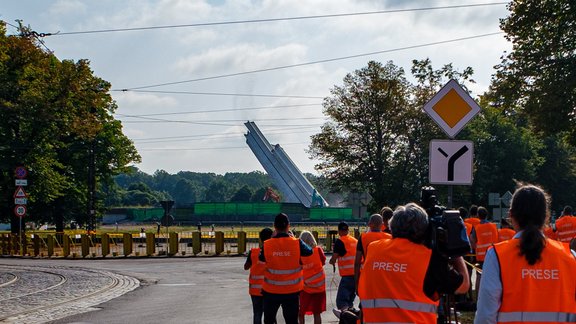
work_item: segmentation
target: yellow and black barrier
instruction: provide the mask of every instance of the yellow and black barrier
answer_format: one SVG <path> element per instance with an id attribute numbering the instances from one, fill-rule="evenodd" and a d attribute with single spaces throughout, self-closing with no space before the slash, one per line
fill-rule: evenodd
<path id="1" fill-rule="evenodd" d="M 233 255 L 244 255 L 252 248 L 259 246 L 258 231 L 251 231 L 225 232 L 221 231 L 156 233 L 115 233 L 87 234 L 37 231 L 29 233 L 23 237 L 19 237 L 18 234 L 0 233 L 0 255 L 60 258 L 102 258 L 106 257 L 165 256 Z M 312 231 L 320 246 L 326 246 L 327 250 L 331 248 L 334 236 L 328 233 Z"/>

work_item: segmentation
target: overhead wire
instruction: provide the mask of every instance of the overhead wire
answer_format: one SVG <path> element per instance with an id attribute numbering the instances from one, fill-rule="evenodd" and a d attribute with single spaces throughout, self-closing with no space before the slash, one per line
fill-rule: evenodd
<path id="1" fill-rule="evenodd" d="M 314 96 L 292 95 L 284 95 L 262 94 L 253 94 L 231 93 L 207 92 L 178 91 L 173 91 L 151 90 L 146 90 L 118 89 L 114 89 L 110 91 L 117 92 L 127 92 L 127 91 L 139 93 L 148 93 L 171 94 L 175 94 L 198 95 L 227 96 L 250 97 L 255 97 L 278 98 L 282 98 L 305 99 L 323 99 L 323 97 Z"/>
<path id="2" fill-rule="evenodd" d="M 260 69 L 246 71 L 219 75 L 186 80 L 154 84 L 129 88 L 124 88 L 118 91 L 124 91 L 124 92 L 151 88 L 188 83 L 211 80 L 257 73 L 273 71 L 285 69 L 338 61 L 387 53 L 425 47 L 462 41 L 503 34 L 505 32 L 494 32 L 492 33 L 488 33 L 477 35 L 457 38 L 446 40 L 427 43 L 407 46 L 397 48 L 352 55 L 340 57 L 287 65 Z"/>
<path id="3" fill-rule="evenodd" d="M 133 117 L 148 116 L 171 115 L 195 114 L 200 113 L 214 113 L 235 111 L 258 110 L 274 109 L 278 109 L 302 107 L 318 106 L 322 104 L 320 103 L 315 104 L 309 103 L 308 104 L 286 105 L 271 106 L 253 107 L 234 108 L 220 109 L 200 110 L 196 111 L 176 112 L 162 113 L 142 114 L 136 115 L 129 115 Z M 114 115 L 123 115 L 117 113 Z"/>
<path id="4" fill-rule="evenodd" d="M 440 10 L 466 8 L 470 8 L 486 6 L 506 5 L 509 2 L 492 2 L 488 3 L 468 4 L 433 7 L 412 8 L 402 9 L 395 9 L 361 12 L 333 14 L 289 17 L 273 18 L 227 21 L 200 23 L 156 26 L 138 27 L 108 29 L 66 32 L 49 33 L 45 33 L 44 36 L 59 36 L 85 34 L 120 32 L 148 30 L 165 29 L 199 27 L 225 25 L 244 24 L 272 22 L 317 19 L 332 18 L 354 16 L 410 12 Z"/>
<path id="5" fill-rule="evenodd" d="M 171 151 L 175 150 L 176 151 L 190 151 L 211 150 L 224 150 L 233 149 L 248 149 L 248 147 L 246 146 L 237 146 L 235 147 L 218 147 L 196 148 L 140 148 L 139 151 Z M 281 146 L 289 146 L 293 145 L 310 144 L 307 142 L 295 142 L 293 143 L 282 143 Z"/>
<path id="6" fill-rule="evenodd" d="M 153 144 L 163 142 L 180 142 L 191 141 L 212 140 L 216 140 L 228 138 L 238 138 L 244 135 L 243 131 L 238 133 L 218 134 L 207 135 L 189 136 L 175 136 L 164 138 L 152 138 L 144 140 L 139 140 L 133 139 L 134 142 L 140 145 L 147 144 Z M 297 133 L 300 135 L 307 132 L 317 132 L 317 126 L 307 126 L 305 127 L 299 127 L 300 131 Z M 275 132 L 267 131 L 266 134 L 269 135 L 294 134 L 294 132 Z M 311 130 L 307 131 L 301 131 L 307 128 Z"/>

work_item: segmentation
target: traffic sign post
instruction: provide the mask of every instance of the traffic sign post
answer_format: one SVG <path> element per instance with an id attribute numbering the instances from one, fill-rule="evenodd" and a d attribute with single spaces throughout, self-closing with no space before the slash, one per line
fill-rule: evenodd
<path id="1" fill-rule="evenodd" d="M 454 141 L 455 137 L 474 116 L 480 112 L 481 108 L 469 94 L 454 80 L 450 80 L 441 90 L 437 92 L 429 102 L 422 108 L 441 128 L 452 141 L 432 140 L 430 144 L 429 177 L 431 184 L 448 184 L 448 208 L 452 208 L 453 185 L 471 185 L 473 170 L 473 143 L 469 141 Z"/>

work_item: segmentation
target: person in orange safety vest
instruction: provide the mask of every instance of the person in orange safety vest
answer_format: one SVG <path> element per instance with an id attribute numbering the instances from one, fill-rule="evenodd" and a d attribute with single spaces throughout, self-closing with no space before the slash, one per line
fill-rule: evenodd
<path id="1" fill-rule="evenodd" d="M 354 279 L 354 264 L 357 246 L 357 239 L 350 235 L 349 234 L 349 228 L 347 222 L 340 222 L 338 225 L 338 231 L 339 237 L 335 240 L 334 245 L 333 254 L 329 262 L 330 264 L 335 265 L 336 261 L 338 264 L 338 270 L 341 277 L 336 297 L 336 308 L 332 311 L 338 318 L 342 312 L 352 307 L 356 296 L 356 289 Z"/>
<path id="2" fill-rule="evenodd" d="M 512 239 L 515 234 L 516 233 L 512 227 L 506 219 L 502 219 L 501 223 L 501 227 L 498 231 L 498 242 L 501 242 L 507 240 Z"/>
<path id="3" fill-rule="evenodd" d="M 557 240 L 561 242 L 570 242 L 576 235 L 576 217 L 572 216 L 572 210 L 571 206 L 565 206 L 563 210 L 562 215 L 556 220 L 555 225 L 557 237 Z"/>
<path id="4" fill-rule="evenodd" d="M 311 248 L 301 240 L 293 237 L 292 233 L 289 230 L 290 224 L 287 214 L 281 213 L 275 217 L 274 225 L 275 231 L 271 239 L 265 241 L 259 257 L 260 260 L 266 262 L 266 270 L 264 273 L 264 279 L 262 292 L 263 296 L 264 316 L 264 324 L 272 324 L 276 323 L 276 314 L 281 306 L 283 311 L 282 311 L 286 324 L 298 324 L 299 300 L 299 296 L 304 286 L 302 275 L 301 257 L 311 256 L 313 252 Z"/>
<path id="5" fill-rule="evenodd" d="M 313 252 L 312 256 L 302 257 L 302 261 L 304 288 L 300 295 L 299 324 L 305 324 L 305 315 L 314 315 L 314 324 L 319 324 L 322 322 L 321 313 L 326 311 L 326 291 L 325 280 L 326 278 L 324 268 L 326 257 L 321 247 L 317 246 L 316 238 L 308 231 L 302 231 L 299 238 L 312 248 Z"/>
<path id="6" fill-rule="evenodd" d="M 252 248 L 249 252 L 244 267 L 245 270 L 250 270 L 249 277 L 249 293 L 252 299 L 253 311 L 253 324 L 262 324 L 263 308 L 262 285 L 263 285 L 265 269 L 266 269 L 265 262 L 259 260 L 259 256 L 261 248 Z M 261 244 L 262 244 L 273 235 L 273 231 L 269 228 L 265 228 L 260 231 L 259 236 Z"/>
<path id="7" fill-rule="evenodd" d="M 358 291 L 361 302 L 362 315 L 364 323 L 436 323 L 440 293 L 453 293 L 462 294 L 468 291 L 470 284 L 468 273 L 462 257 L 455 257 L 449 261 L 438 252 L 427 247 L 425 243 L 428 226 L 428 218 L 425 210 L 413 202 L 396 209 L 390 223 L 392 234 L 392 239 L 384 239 L 370 243 L 360 278 Z"/>
<path id="8" fill-rule="evenodd" d="M 391 234 L 381 231 L 382 226 L 383 218 L 380 214 L 373 214 L 370 218 L 368 223 L 369 231 L 361 234 L 359 240 L 358 238 L 356 253 L 354 264 L 354 273 L 356 288 L 358 287 L 358 281 L 360 276 L 361 266 L 364 260 L 367 253 L 367 249 L 369 244 L 375 241 L 382 239 L 388 239 L 392 238 Z"/>
<path id="9" fill-rule="evenodd" d="M 483 268 L 483 278 L 480 286 L 475 323 L 561 323 L 576 322 L 576 259 L 573 254 L 567 253 L 561 243 L 545 237 L 542 232 L 545 222 L 549 215 L 549 197 L 542 188 L 532 185 L 523 185 L 517 189 L 513 196 L 509 212 L 514 228 L 518 231 L 513 239 L 495 244 L 494 248 L 488 251 Z"/>

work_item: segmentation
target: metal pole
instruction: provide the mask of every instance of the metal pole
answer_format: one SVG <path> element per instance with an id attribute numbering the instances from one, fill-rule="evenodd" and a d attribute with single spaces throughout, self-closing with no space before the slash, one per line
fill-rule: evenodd
<path id="1" fill-rule="evenodd" d="M 22 227 L 22 216 L 20 216 L 19 219 L 19 231 L 20 249 L 20 253 L 22 257 L 23 255 L 24 250 L 23 246 L 23 242 Z"/>
<path id="2" fill-rule="evenodd" d="M 447 207 L 448 209 L 452 209 L 453 201 L 453 187 L 452 185 L 448 185 L 448 202 Z"/>

